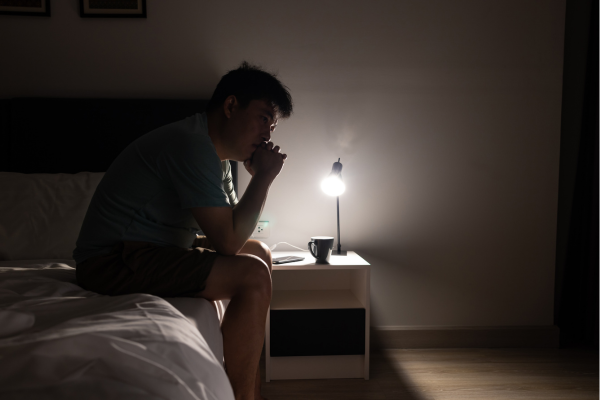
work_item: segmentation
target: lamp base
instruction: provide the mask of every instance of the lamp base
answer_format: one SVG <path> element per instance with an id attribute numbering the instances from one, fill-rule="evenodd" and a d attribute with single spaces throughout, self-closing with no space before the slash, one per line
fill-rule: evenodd
<path id="1" fill-rule="evenodd" d="M 331 256 L 347 256 L 347 251 L 342 251 L 338 253 L 338 251 L 337 250 L 333 250 L 331 254 Z"/>

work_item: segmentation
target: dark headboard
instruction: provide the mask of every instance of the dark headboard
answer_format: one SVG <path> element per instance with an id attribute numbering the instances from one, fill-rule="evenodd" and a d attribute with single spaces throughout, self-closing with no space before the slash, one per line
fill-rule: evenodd
<path id="1" fill-rule="evenodd" d="M 123 99 L 16 98 L 8 100 L 0 100 L 0 171 L 28 173 L 75 173 L 84 171 L 97 172 L 104 172 L 121 151 L 136 138 L 156 128 L 205 110 L 208 100 Z M 237 192 L 237 162 L 231 162 L 234 184 Z"/>

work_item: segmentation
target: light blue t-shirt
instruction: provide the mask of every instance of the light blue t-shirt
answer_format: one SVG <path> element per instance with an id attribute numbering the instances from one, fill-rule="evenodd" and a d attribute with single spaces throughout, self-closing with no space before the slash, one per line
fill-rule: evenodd
<path id="1" fill-rule="evenodd" d="M 80 263 L 89 258 L 109 253 L 121 241 L 142 241 L 164 246 L 190 247 L 200 229 L 189 208 L 198 207 L 232 207 L 238 202 L 232 183 L 231 167 L 228 161 L 221 161 L 209 136 L 205 114 L 197 114 L 183 120 L 163 126 L 142 136 L 129 145 L 114 161 L 97 187 L 86 214 L 73 255 L 76 262 Z"/>

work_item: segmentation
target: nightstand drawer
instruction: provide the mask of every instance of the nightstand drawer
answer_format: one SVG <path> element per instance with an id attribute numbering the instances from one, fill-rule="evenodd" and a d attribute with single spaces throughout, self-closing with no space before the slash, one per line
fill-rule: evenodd
<path id="1" fill-rule="evenodd" d="M 303 356 L 346 355 L 365 355 L 365 308 L 345 308 L 344 309 L 270 310 L 270 357 Z"/>

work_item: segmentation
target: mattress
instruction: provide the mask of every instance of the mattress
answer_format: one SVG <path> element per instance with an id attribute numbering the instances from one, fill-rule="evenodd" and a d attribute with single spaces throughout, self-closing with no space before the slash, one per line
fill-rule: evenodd
<path id="1" fill-rule="evenodd" d="M 234 399 L 233 392 L 223 367 L 223 351 L 218 314 L 213 304 L 203 299 L 164 299 L 144 293 L 110 297 L 87 291 L 76 285 L 73 260 L 37 260 L 33 261 L 0 261 L 0 399 L 34 398 L 89 399 L 123 398 L 132 399 Z"/>

